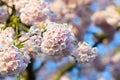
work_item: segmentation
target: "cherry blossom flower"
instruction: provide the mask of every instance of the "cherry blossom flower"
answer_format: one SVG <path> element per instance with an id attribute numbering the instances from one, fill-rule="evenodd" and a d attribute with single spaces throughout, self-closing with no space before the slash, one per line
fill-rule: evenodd
<path id="1" fill-rule="evenodd" d="M 10 75 L 19 73 L 23 72 L 26 68 L 29 62 L 30 58 L 27 54 L 22 53 L 18 48 L 13 45 L 10 45 L 12 46 L 1 48 L 0 49 L 0 74 L 3 75 Z"/>
<path id="2" fill-rule="evenodd" d="M 97 57 L 97 51 L 98 53 L 97 48 L 94 47 L 93 49 L 88 43 L 84 42 L 79 42 L 78 45 L 77 51 L 75 56 L 77 61 L 80 63 L 84 63 L 92 61 L 94 58 L 95 60 L 96 55 Z"/>
<path id="3" fill-rule="evenodd" d="M 43 40 L 41 46 L 41 50 L 44 51 L 42 52 L 47 54 L 50 55 L 67 55 L 71 53 L 72 53 L 73 49 L 74 49 L 74 45 L 75 39 L 73 35 L 69 29 L 68 29 L 69 27 L 65 24 L 50 23 L 49 22 L 46 26 L 47 30 L 43 35 Z"/>

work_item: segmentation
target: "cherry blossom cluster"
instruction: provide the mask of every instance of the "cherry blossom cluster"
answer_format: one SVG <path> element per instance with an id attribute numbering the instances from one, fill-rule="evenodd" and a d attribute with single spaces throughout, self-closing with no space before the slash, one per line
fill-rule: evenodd
<path id="1" fill-rule="evenodd" d="M 29 34 L 30 37 L 31 35 L 30 40 L 30 45 L 31 45 L 33 50 L 38 53 L 42 52 L 41 51 L 41 50 L 42 36 L 41 35 L 42 31 L 37 28 L 36 29 L 33 25 L 30 29 Z M 32 35 L 34 36 L 31 36 Z"/>
<path id="2" fill-rule="evenodd" d="M 26 68 L 29 62 L 30 58 L 27 54 L 22 53 L 18 48 L 13 45 L 10 45 L 10 46 L 2 48 L 0 48 L 0 74 L 5 76 L 6 75 L 11 75 L 23 72 Z"/>
<path id="3" fill-rule="evenodd" d="M 45 27 L 45 31 L 41 30 L 43 29 L 36 28 L 32 26 L 28 34 L 29 34 L 30 38 L 30 43 L 29 43 L 35 52 L 39 53 L 43 53 L 47 55 L 54 56 L 66 56 L 73 55 L 79 63 L 84 63 L 94 60 L 97 55 L 97 50 L 96 48 L 92 48 L 88 43 L 84 42 L 83 43 L 81 42 L 77 43 L 76 39 L 74 35 L 69 28 L 70 27 L 66 24 L 60 24 L 52 22 L 47 23 L 49 24 L 44 25 Z M 32 37 L 30 36 L 33 35 Z M 77 44 L 79 45 L 76 45 Z"/>
<path id="4" fill-rule="evenodd" d="M 92 48 L 88 43 L 84 42 L 78 42 L 71 29 L 70 26 L 65 23 L 61 24 L 61 23 L 54 22 L 49 20 L 47 21 L 50 12 L 49 5 L 45 0 L 2 0 L 5 5 L 0 6 L 0 75 L 10 75 L 20 73 L 24 71 L 27 67 L 30 62 L 30 56 L 31 52 L 38 54 L 44 54 L 48 56 L 52 56 L 56 57 L 60 56 L 61 58 L 64 57 L 72 56 L 73 57 L 80 63 L 84 63 L 92 61 L 96 57 L 98 52 L 96 48 Z M 11 8 L 13 12 L 9 15 L 7 6 Z M 67 10 L 69 8 L 75 8 L 75 6 L 66 6 Z M 66 15 L 66 10 L 65 13 Z"/>
<path id="5" fill-rule="evenodd" d="M 44 21 L 47 17 L 47 15 L 49 12 L 49 8 L 47 2 L 46 2 L 43 0 L 24 0 L 26 1 L 22 0 L 14 0 L 14 4 L 17 11 L 19 11 L 20 15 L 20 18 L 22 22 L 28 25 L 35 25 L 40 22 Z"/>
<path id="6" fill-rule="evenodd" d="M 108 6 L 105 11 L 106 13 L 106 20 L 108 23 L 109 24 L 113 26 L 120 26 L 120 19 L 119 8 L 114 6 Z M 112 13 L 110 14 L 107 13 Z M 114 14 L 114 15 L 113 16 L 113 14 Z"/>
<path id="7" fill-rule="evenodd" d="M 22 22 L 23 23 L 27 25 L 34 25 L 38 26 L 39 24 L 39 22 L 41 22 L 47 19 L 48 15 L 49 12 L 50 14 L 49 7 L 49 6 L 47 2 L 43 0 L 7 0 L 9 1 L 4 0 L 2 0 L 8 4 L 10 4 L 12 7 L 14 5 L 17 15 L 19 16 Z M 6 13 L 4 12 L 4 14 L 8 14 Z M 3 16 L 6 17 L 8 16 Z M 7 18 L 2 18 L 5 19 Z M 2 9 L 4 9 L 3 7 Z"/>
<path id="8" fill-rule="evenodd" d="M 47 31 L 43 34 L 43 41 L 41 45 L 42 46 L 41 49 L 43 52 L 48 54 L 49 55 L 58 55 L 56 54 L 61 55 L 67 55 L 73 52 L 71 51 L 73 50 L 75 46 L 74 47 L 75 39 L 74 37 L 68 28 L 69 27 L 65 24 L 50 23 L 48 23 L 46 27 L 47 27 Z"/>
<path id="9" fill-rule="evenodd" d="M 94 21 L 100 17 L 98 16 L 102 17 L 98 20 L 104 21 L 104 20 L 110 25 L 114 27 L 118 27 L 120 24 L 120 17 L 119 10 L 120 12 L 119 6 L 115 6 L 111 5 L 109 6 L 104 10 L 98 11 L 93 14 L 92 19 L 95 23 L 98 23 Z M 113 14 L 114 14 L 114 15 L 113 16 Z"/>
<path id="10" fill-rule="evenodd" d="M 76 51 L 77 51 L 75 56 L 76 56 L 77 61 L 80 63 L 84 63 L 92 61 L 94 58 L 95 60 L 95 58 L 97 54 L 97 48 L 94 47 L 93 49 L 88 43 L 84 42 L 79 42 L 78 45 L 78 47 Z"/>
<path id="11" fill-rule="evenodd" d="M 88 43 L 84 42 L 79 42 L 78 45 L 76 45 L 77 43 L 74 35 L 69 28 L 69 26 L 65 24 L 60 24 L 52 22 L 48 22 L 50 23 L 44 25 L 45 29 L 45 31 L 42 31 L 44 30 L 33 26 L 31 27 L 29 33 L 26 34 L 29 36 L 29 43 L 25 43 L 25 44 L 30 45 L 31 45 L 31 46 L 34 52 L 35 51 L 39 56 L 42 52 L 43 53 L 47 55 L 54 56 L 58 55 L 56 56 L 67 56 L 71 55 L 75 56 L 76 60 L 80 63 L 84 63 L 94 60 L 97 55 L 97 50 L 96 48 L 92 48 Z"/>
<path id="12" fill-rule="evenodd" d="M 30 56 L 29 58 L 28 51 L 27 53 L 24 49 L 24 51 L 21 49 L 20 49 L 13 44 L 14 42 L 14 33 L 15 33 L 13 29 L 14 28 L 9 27 L 4 30 L 1 28 L 0 33 L 0 37 L 1 35 L 0 40 L 0 75 L 4 76 L 9 75 L 11 75 L 23 72 L 26 68 L 30 61 Z"/>

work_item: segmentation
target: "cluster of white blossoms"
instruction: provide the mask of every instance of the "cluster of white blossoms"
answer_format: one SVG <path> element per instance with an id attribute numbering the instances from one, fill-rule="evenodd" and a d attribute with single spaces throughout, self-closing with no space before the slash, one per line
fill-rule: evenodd
<path id="1" fill-rule="evenodd" d="M 46 2 L 43 0 L 29 0 L 28 4 L 27 4 L 22 8 L 20 10 L 20 18 L 23 23 L 29 25 L 36 25 L 36 24 L 41 22 L 45 20 L 47 17 L 48 11 L 49 13 L 49 8 L 47 2 Z M 21 5 L 20 3 L 19 5 Z"/>
<path id="2" fill-rule="evenodd" d="M 0 6 L 0 23 L 3 23 L 7 21 L 5 20 L 7 20 L 9 16 L 8 11 L 6 6 Z"/>
<path id="3" fill-rule="evenodd" d="M 2 48 L 0 48 L 0 75 L 11 75 L 22 72 L 25 70 L 29 62 L 30 58 L 28 55 L 24 54 L 22 54 L 22 53 L 18 48 L 13 45 L 10 45 L 10 46 Z"/>
<path id="4" fill-rule="evenodd" d="M 31 27 L 29 32 L 30 40 L 31 47 L 33 48 L 35 52 L 40 53 L 41 53 L 41 52 L 46 54 L 49 55 L 61 55 L 63 56 L 68 55 L 73 52 L 73 51 L 75 47 L 75 38 L 71 31 L 69 29 L 67 25 L 65 24 L 58 24 L 53 22 L 49 22 L 49 23 L 45 25 L 46 29 L 45 33 L 42 29 L 34 28 L 36 27 Z"/>
<path id="5" fill-rule="evenodd" d="M 9 75 L 16 74 L 22 72 L 26 69 L 27 66 L 30 61 L 30 58 L 27 52 L 22 50 L 18 48 L 14 45 L 13 46 L 14 40 L 14 33 L 15 33 L 13 29 L 14 28 L 9 27 L 4 30 L 2 28 L 0 31 L 0 75 Z"/>
<path id="6" fill-rule="evenodd" d="M 75 44 L 74 46 L 75 40 L 75 38 L 71 32 L 66 24 L 49 23 L 46 25 L 47 30 L 43 35 L 43 41 L 41 45 L 41 49 L 43 52 L 48 54 L 49 55 L 67 55 L 71 53 L 72 53 L 73 48 L 74 50 Z"/>
<path id="7" fill-rule="evenodd" d="M 80 63 L 84 63 L 89 62 L 95 59 L 97 55 L 98 52 L 96 47 L 92 48 L 88 43 L 84 42 L 79 42 L 78 44 L 78 48 L 77 48 L 75 56 L 77 61 Z"/>
<path id="8" fill-rule="evenodd" d="M 48 18 L 50 12 L 49 8 L 49 4 L 45 1 L 47 0 L 1 0 L 0 2 L 3 3 L 1 7 L 0 5 L 0 76 L 3 75 L 11 75 L 19 73 L 21 73 L 25 70 L 28 65 L 30 61 L 30 56 L 29 56 L 32 52 L 34 53 L 39 55 L 41 53 L 46 56 L 52 56 L 58 58 L 58 57 L 62 58 L 68 56 L 74 56 L 79 63 L 83 63 L 91 61 L 96 57 L 97 53 L 97 49 L 95 48 L 93 48 L 86 43 L 84 42 L 80 42 L 78 43 L 74 35 L 71 31 L 70 27 L 66 24 L 61 24 L 53 22 L 51 22 L 49 18 Z M 12 8 L 11 13 L 9 16 L 8 8 Z M 7 27 L 10 26 L 12 27 Z"/>
<path id="9" fill-rule="evenodd" d="M 35 35 L 30 38 L 30 43 L 33 48 L 36 52 L 41 52 L 40 49 L 41 51 L 41 47 L 42 37 L 37 35 Z"/>
<path id="10" fill-rule="evenodd" d="M 41 30 L 37 28 L 36 29 L 33 25 L 30 29 L 29 33 L 30 39 L 30 44 L 32 48 L 33 48 L 35 52 L 40 53 L 41 51 L 41 45 L 42 41 Z"/>
<path id="11" fill-rule="evenodd" d="M 96 48 L 92 48 L 88 43 L 84 42 L 83 43 L 81 42 L 78 43 L 78 47 L 76 44 L 77 44 L 75 37 L 69 28 L 68 25 L 64 24 L 60 24 L 52 22 L 50 22 L 45 25 L 46 30 L 42 32 L 42 30 L 34 27 L 31 27 L 30 31 L 29 32 L 30 38 L 30 42 L 31 46 L 36 53 L 43 53 L 47 55 L 54 56 L 66 56 L 73 55 L 79 63 L 84 63 L 94 60 L 97 55 L 97 50 Z M 32 34 L 32 38 L 31 36 Z"/>
<path id="12" fill-rule="evenodd" d="M 113 26 L 120 26 L 120 11 L 119 13 L 120 9 L 118 7 L 112 6 L 108 6 L 110 7 L 107 7 L 105 11 L 106 19 L 107 23 Z"/>

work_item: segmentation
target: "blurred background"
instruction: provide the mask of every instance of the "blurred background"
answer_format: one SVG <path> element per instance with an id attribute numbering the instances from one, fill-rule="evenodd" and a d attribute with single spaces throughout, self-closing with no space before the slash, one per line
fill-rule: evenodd
<path id="1" fill-rule="evenodd" d="M 50 6 L 51 12 L 54 14 L 50 14 L 51 16 L 51 21 L 62 23 L 68 23 L 75 35 L 78 40 L 79 41 L 83 41 L 88 42 L 91 46 L 96 47 L 98 48 L 98 52 L 99 52 L 97 57 L 93 62 L 85 64 L 81 64 L 75 63 L 71 57 L 65 57 L 61 59 L 62 58 L 56 57 L 52 57 L 44 56 L 44 58 L 41 54 L 39 57 L 35 57 L 31 64 L 27 67 L 32 67 L 31 75 L 29 75 L 29 80 L 78 80 L 120 80 L 120 30 L 119 32 L 120 26 L 120 0 L 46 0 L 49 4 L 50 2 Z M 10 77 L 6 77 L 6 80 L 16 80 L 16 78 L 9 76 Z M 25 80 L 25 78 L 24 78 L 27 74 L 26 71 L 23 75 L 23 79 L 21 80 Z"/>

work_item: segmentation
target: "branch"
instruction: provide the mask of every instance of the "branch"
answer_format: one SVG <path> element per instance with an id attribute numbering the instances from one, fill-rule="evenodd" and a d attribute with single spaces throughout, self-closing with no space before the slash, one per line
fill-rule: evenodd
<path id="1" fill-rule="evenodd" d="M 53 75 L 51 79 L 54 80 L 60 80 L 60 79 L 64 74 L 72 69 L 77 65 L 75 64 L 77 63 L 73 62 L 71 63 L 65 64 L 67 65 L 60 70 L 57 71 L 59 72 L 57 72 Z"/>
<path id="2" fill-rule="evenodd" d="M 33 70 L 34 59 L 32 58 L 31 57 L 31 62 L 28 66 L 27 69 L 27 73 L 28 75 L 27 80 L 37 80 L 35 78 L 35 74 Z"/>

